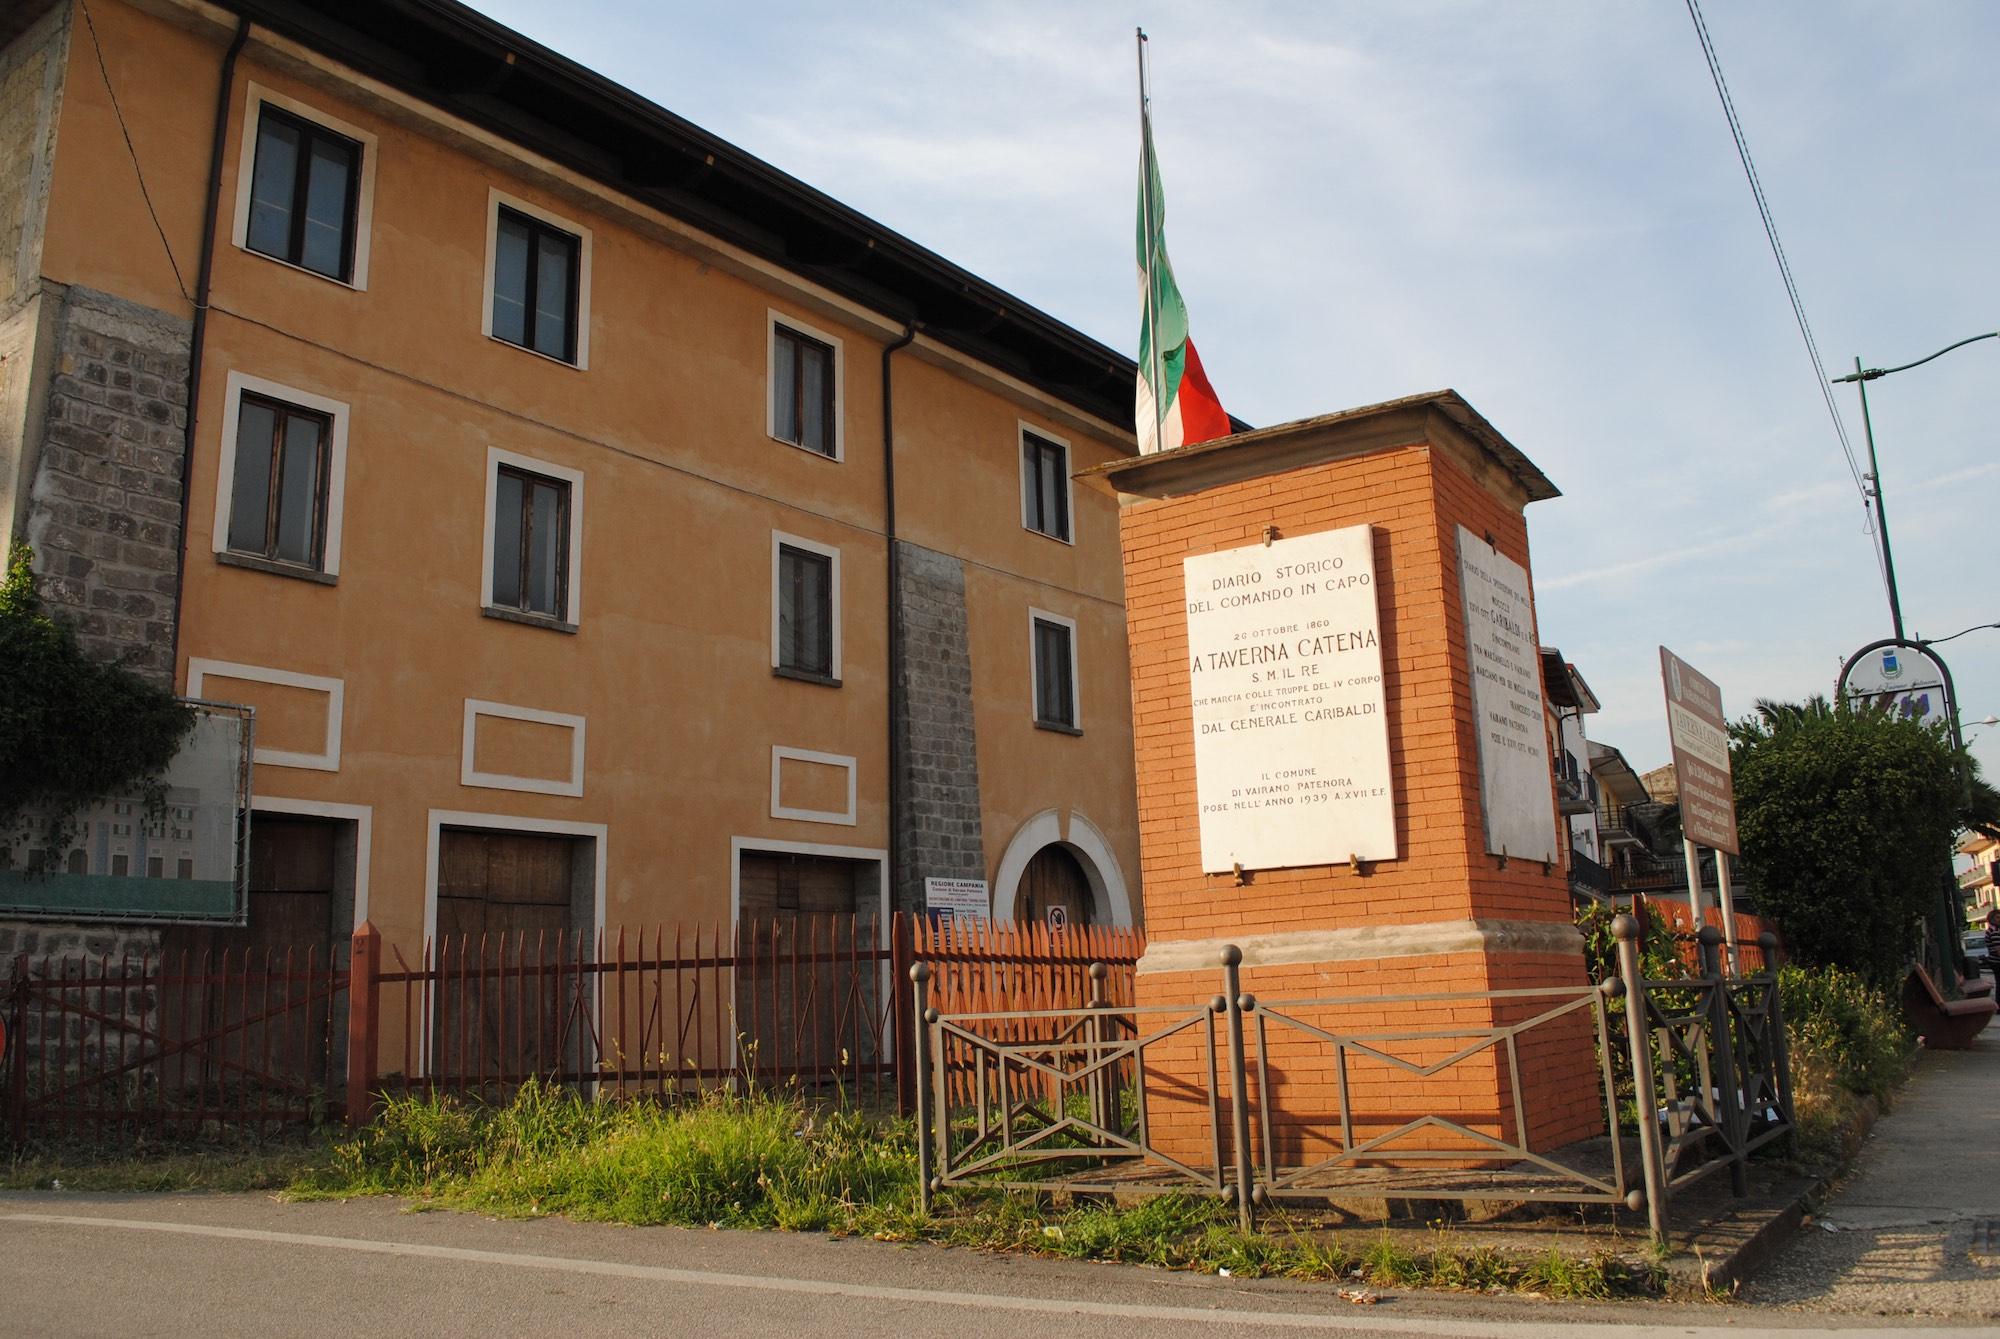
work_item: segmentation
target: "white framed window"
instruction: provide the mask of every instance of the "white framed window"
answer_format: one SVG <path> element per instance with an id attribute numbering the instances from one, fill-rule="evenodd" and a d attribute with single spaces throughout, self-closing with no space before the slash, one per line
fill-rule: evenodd
<path id="1" fill-rule="evenodd" d="M 1067 733 L 1082 733 L 1077 677 L 1076 621 L 1053 613 L 1031 608 L 1029 630 L 1034 722 L 1039 727 Z"/>
<path id="2" fill-rule="evenodd" d="M 772 438 L 837 462 L 844 459 L 843 403 L 844 359 L 841 339 L 772 310 L 768 311 L 767 434 Z"/>
<path id="3" fill-rule="evenodd" d="M 580 620 L 584 477 L 579 471 L 498 448 L 489 448 L 486 463 L 484 525 L 481 568 L 481 605 L 488 615 L 573 631 Z"/>
<path id="4" fill-rule="evenodd" d="M 367 290 L 377 147 L 377 138 L 361 128 L 252 81 L 247 87 L 231 240 L 239 248 L 357 290 Z"/>
<path id="5" fill-rule="evenodd" d="M 227 374 L 211 547 L 221 560 L 292 575 L 337 577 L 340 566 L 349 409 L 345 402 L 232 370 Z"/>
<path id="6" fill-rule="evenodd" d="M 1065 543 L 1073 543 L 1072 500 L 1069 442 L 1021 421 L 1018 428 L 1021 464 L 1022 522 L 1025 529 Z"/>
<path id="7" fill-rule="evenodd" d="M 842 672 L 840 549 L 777 531 L 772 532 L 771 638 L 773 671 L 779 675 L 838 685 Z"/>
<path id="8" fill-rule="evenodd" d="M 582 225 L 515 196 L 489 188 L 486 223 L 487 244 L 481 319 L 484 335 L 582 370 L 588 367 L 591 297 L 591 231 Z"/>

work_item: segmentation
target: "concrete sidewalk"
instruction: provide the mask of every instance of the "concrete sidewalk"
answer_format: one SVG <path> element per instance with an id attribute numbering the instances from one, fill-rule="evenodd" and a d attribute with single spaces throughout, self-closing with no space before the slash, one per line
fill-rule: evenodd
<path id="1" fill-rule="evenodd" d="M 1942 1316 L 2000 1319 L 2000 1028 L 1988 1028 L 1968 1050 L 1927 1052 L 1893 1110 L 1876 1124 L 1852 1172 L 1834 1189 L 1814 1222 L 1743 1290 L 1743 1300 L 1766 1305 L 1855 1315 Z"/>

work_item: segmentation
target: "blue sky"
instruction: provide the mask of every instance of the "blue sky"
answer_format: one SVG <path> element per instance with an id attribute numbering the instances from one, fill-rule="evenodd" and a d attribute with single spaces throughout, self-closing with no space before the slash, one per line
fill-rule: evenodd
<path id="1" fill-rule="evenodd" d="M 707 11 L 628 0 L 476 0 L 483 11 L 644 94 L 1129 354 L 1137 343 L 1131 246 L 1137 140 L 1133 27 L 1152 35 L 1155 114 L 1173 260 L 1208 372 L 1229 410 L 1259 426 L 1449 385 L 1463 394 L 1565 491 L 1529 511 L 1541 635 L 1575 662 L 1605 705 L 1589 731 L 1645 769 L 1668 760 L 1656 647 L 1663 642 L 1721 683 L 1730 710 L 1829 689 L 1845 655 L 1890 631 L 1886 600 L 1861 498 L 1817 390 L 1688 14 L 1681 3 L 1042 3 L 741 4 Z M 1829 373 L 1905 362 L 2000 324 L 1999 100 L 1991 92 L 2000 5 L 1710 1 L 1707 19 Z M 2000 618 L 1992 577 L 2000 462 L 1987 395 L 2000 377 L 2000 339 L 1876 383 L 1870 392 L 1907 627 L 1932 637 Z M 2000 630 L 1949 644 L 1964 720 L 2000 713 Z M 1972 735 L 1989 776 L 2000 776 L 2000 726 Z M 1857 455 L 1864 439 L 1852 386 L 1834 394 Z"/>

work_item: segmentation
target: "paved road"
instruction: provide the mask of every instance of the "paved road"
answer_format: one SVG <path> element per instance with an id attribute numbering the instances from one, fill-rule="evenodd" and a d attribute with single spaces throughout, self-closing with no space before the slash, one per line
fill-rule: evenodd
<path id="1" fill-rule="evenodd" d="M 1772 1332 L 1770 1314 L 1744 1307 L 1644 1305 L 1589 1307 L 1527 1299 L 1394 1295 L 1379 1307 L 1354 1307 L 1325 1287 L 1246 1281 L 789 1234 L 640 1229 L 559 1221 L 493 1221 L 460 1214 L 409 1214 L 390 1201 L 285 1206 L 263 1196 L 167 1196 L 18 1193 L 0 1195 L 0 1333 L 39 1336 L 351 1336 L 355 1334 L 536 1336 L 771 1335 L 857 1339 L 947 1331 L 956 1339 L 1016 1339 L 1024 1333 L 1134 1333 L 1178 1339 L 1322 1332 L 1361 1336 L 1425 1334 L 1485 1339 L 1544 1339 L 1559 1324 L 1566 1339 L 1662 1339 Z M 1828 1329 L 1827 1317 L 1779 1316 L 1791 1334 Z M 1953 1339 L 1992 1329 L 1930 1328 Z M 1850 1335 L 1897 1332 L 1879 1324 Z"/>
<path id="2" fill-rule="evenodd" d="M 1968 1051 L 1928 1053 L 1893 1111 L 1878 1123 L 1852 1173 L 1823 1207 L 1821 1220 L 1746 1288 L 1746 1301 L 1816 1312 L 1866 1315 L 1982 1317 L 2000 1334 L 2000 1151 L 2000 1026 L 1990 1025 Z"/>

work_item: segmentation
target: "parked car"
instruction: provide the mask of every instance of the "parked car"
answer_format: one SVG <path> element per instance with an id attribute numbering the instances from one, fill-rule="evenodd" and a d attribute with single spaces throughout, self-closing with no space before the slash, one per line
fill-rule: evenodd
<path id="1" fill-rule="evenodd" d="M 1983 927 L 1967 930 L 1963 936 L 1962 945 L 1964 956 L 1981 972 L 1990 974 L 1994 969 L 1989 959 L 1988 943 L 1985 931 Z"/>

